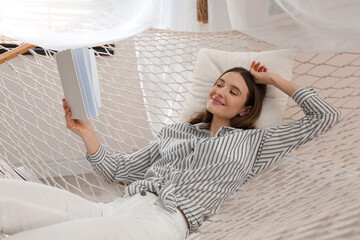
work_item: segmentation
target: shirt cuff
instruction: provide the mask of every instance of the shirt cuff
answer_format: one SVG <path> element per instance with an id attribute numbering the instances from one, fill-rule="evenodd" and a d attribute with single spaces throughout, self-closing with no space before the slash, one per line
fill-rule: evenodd
<path id="1" fill-rule="evenodd" d="M 87 160 L 92 164 L 100 164 L 104 159 L 106 154 L 106 150 L 104 146 L 100 143 L 100 145 L 98 149 L 94 154 L 89 154 L 87 151 L 86 156 Z"/>
<path id="2" fill-rule="evenodd" d="M 302 87 L 298 89 L 292 94 L 293 101 L 294 100 L 300 107 L 304 101 L 308 98 L 312 96 L 316 96 L 317 95 L 316 91 L 313 88 L 309 89 L 304 88 L 306 87 Z"/>

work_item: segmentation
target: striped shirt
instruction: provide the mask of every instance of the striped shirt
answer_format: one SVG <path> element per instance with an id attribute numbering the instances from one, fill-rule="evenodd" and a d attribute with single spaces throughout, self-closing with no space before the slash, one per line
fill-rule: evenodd
<path id="1" fill-rule="evenodd" d="M 91 155 L 86 154 L 87 159 L 92 163 L 94 170 L 101 173 L 106 181 L 110 183 L 122 182 L 132 182 L 125 188 L 124 196 L 131 196 L 144 190 L 157 193 L 167 210 L 175 212 L 178 208 L 185 214 L 191 231 L 195 230 L 202 225 L 204 217 L 214 215 L 223 203 L 228 200 L 238 187 L 274 163 L 286 154 L 324 133 L 338 121 L 341 115 L 340 111 L 325 100 L 318 96 L 314 89 L 299 88 L 293 93 L 292 98 L 302 109 L 305 114 L 303 118 L 293 122 L 267 129 L 250 129 L 246 130 L 229 127 L 220 127 L 214 138 L 209 130 L 209 123 L 200 123 L 196 124 L 184 123 L 171 124 L 162 128 L 154 140 L 147 146 L 134 153 L 125 155 L 110 153 L 101 143 L 97 152 Z"/>

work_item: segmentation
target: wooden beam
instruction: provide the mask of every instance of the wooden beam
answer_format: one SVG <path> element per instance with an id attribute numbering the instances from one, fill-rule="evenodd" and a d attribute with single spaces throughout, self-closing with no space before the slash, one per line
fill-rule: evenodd
<path id="1" fill-rule="evenodd" d="M 35 48 L 36 47 L 35 45 L 27 44 L 23 44 L 7 52 L 0 55 L 0 64 L 4 63 L 5 61 L 9 61 L 10 59 L 15 58 L 18 54 L 22 54 L 25 53 L 31 49 Z"/>

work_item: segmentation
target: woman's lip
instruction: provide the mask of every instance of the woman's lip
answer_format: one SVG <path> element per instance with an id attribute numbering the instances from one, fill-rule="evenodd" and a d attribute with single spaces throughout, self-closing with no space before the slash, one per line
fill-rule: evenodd
<path id="1" fill-rule="evenodd" d="M 213 97 L 212 101 L 214 104 L 223 106 L 223 104 L 215 99 Z"/>

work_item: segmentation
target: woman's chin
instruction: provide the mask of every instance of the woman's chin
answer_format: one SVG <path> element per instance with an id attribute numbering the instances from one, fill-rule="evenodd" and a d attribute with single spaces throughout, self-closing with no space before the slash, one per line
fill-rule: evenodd
<path id="1" fill-rule="evenodd" d="M 224 106 L 212 104 L 213 105 L 208 106 L 207 109 L 210 113 L 214 114 L 219 113 L 224 111 L 224 109 L 222 109 Z"/>
<path id="2" fill-rule="evenodd" d="M 207 108 L 207 109 L 213 116 L 217 116 L 221 115 L 220 111 L 217 111 L 217 109 L 214 109 L 210 107 L 211 108 Z"/>
<path id="3" fill-rule="evenodd" d="M 214 112 L 212 106 L 207 106 L 206 109 L 207 111 L 213 114 L 214 114 Z"/>

